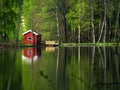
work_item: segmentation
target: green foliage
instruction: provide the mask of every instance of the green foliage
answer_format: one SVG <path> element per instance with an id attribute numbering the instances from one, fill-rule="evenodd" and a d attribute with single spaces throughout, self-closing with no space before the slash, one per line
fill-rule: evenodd
<path id="1" fill-rule="evenodd" d="M 0 39 L 3 40 L 11 40 L 15 39 L 16 35 L 15 33 L 16 33 L 17 22 L 18 18 L 16 17 L 18 17 L 18 13 L 19 7 L 18 6 L 19 2 L 14 0 L 9 0 L 11 1 L 3 0 L 5 1 L 1 1 L 0 4 L 1 5 L 0 8 L 0 37 L 1 35 Z"/>
<path id="2" fill-rule="evenodd" d="M 31 28 L 30 24 L 31 26 L 31 20 L 33 9 L 32 4 L 33 6 L 32 1 L 33 0 L 24 0 L 23 3 L 23 15 L 25 22 L 26 29 L 30 29 Z"/>
<path id="3" fill-rule="evenodd" d="M 69 11 L 66 16 L 68 21 L 68 25 L 69 23 L 71 25 L 71 29 L 77 28 L 76 29 L 79 27 L 82 28 L 88 25 L 88 27 L 90 23 L 89 18 L 87 18 L 89 15 L 89 8 L 88 10 L 89 4 L 87 2 L 83 1 L 76 1 L 78 2 L 71 6 L 71 7 Z"/>
<path id="4" fill-rule="evenodd" d="M 58 35 L 59 36 L 59 40 L 64 41 L 65 41 L 66 37 L 67 37 L 69 41 L 75 42 L 76 39 L 77 41 L 78 30 L 80 30 L 81 38 L 82 42 L 91 42 L 92 38 L 92 34 L 91 17 L 92 17 L 91 12 L 91 4 L 89 0 L 20 0 L 23 1 L 22 9 L 22 13 L 21 17 L 22 19 L 21 24 L 21 28 L 19 36 L 22 41 L 22 33 L 30 29 L 36 30 L 43 34 L 44 41 L 45 40 L 47 40 L 58 39 Z M 19 5 L 19 0 L 18 1 L 14 0 L 0 0 L 0 40 L 14 40 L 16 36 L 16 30 L 18 23 L 18 16 L 20 8 Z M 108 42 L 113 41 L 113 38 L 120 38 L 118 34 L 117 37 L 115 37 L 116 27 L 118 33 L 118 28 L 120 27 L 119 16 L 117 19 L 117 14 L 119 10 L 120 5 L 119 7 L 120 1 L 118 0 L 113 0 L 115 1 L 109 0 L 111 1 L 107 1 L 107 11 L 106 16 L 107 20 L 106 24 L 107 28 L 107 32 L 106 35 L 108 35 L 107 40 Z M 94 0 L 93 3 L 93 14 L 95 30 L 95 36 L 96 40 L 98 40 L 101 30 L 104 19 L 104 12 L 105 14 L 104 7 L 104 1 L 96 0 Z M 104 34 L 102 33 L 101 38 L 102 39 Z M 103 26 L 103 31 L 104 33 L 104 24 Z M 58 22 L 57 20 L 58 18 Z M 24 23 L 23 21 L 24 19 Z M 118 19 L 118 23 L 117 21 Z"/>

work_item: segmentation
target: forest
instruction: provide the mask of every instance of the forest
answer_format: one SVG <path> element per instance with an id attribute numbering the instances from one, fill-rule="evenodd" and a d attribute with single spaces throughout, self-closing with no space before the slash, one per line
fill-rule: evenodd
<path id="1" fill-rule="evenodd" d="M 28 30 L 35 30 L 41 33 L 42 33 L 42 39 L 43 41 L 48 40 L 56 40 L 63 43 L 110 43 L 114 43 L 119 42 L 120 36 L 120 0 L 0 0 L 0 42 L 12 42 L 16 40 L 16 37 L 21 43 L 23 38 L 22 33 Z"/>

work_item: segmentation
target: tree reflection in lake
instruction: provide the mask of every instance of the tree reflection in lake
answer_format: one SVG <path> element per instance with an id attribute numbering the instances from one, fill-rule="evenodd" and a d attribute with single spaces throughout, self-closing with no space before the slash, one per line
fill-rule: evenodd
<path id="1" fill-rule="evenodd" d="M 6 48 L 2 48 L 1 50 L 0 48 L 0 90 L 16 90 L 17 87 L 17 90 L 21 90 L 22 89 L 21 85 L 22 87 L 22 81 L 21 77 L 22 79 L 21 70 L 21 66 L 22 64 L 20 59 L 21 57 L 21 50 L 18 50 L 17 54 L 20 54 L 19 56 L 17 56 L 18 59 L 14 61 L 13 59 L 14 55 L 13 48 L 8 48 L 10 49 Z M 11 69 L 14 69 L 12 72 L 11 74 Z M 11 77 L 12 74 L 12 79 Z M 13 64 L 14 63 L 16 64 Z"/>
<path id="2" fill-rule="evenodd" d="M 117 59 L 116 58 L 116 54 L 118 53 L 114 52 L 115 47 L 101 47 L 97 48 L 99 49 L 100 56 L 98 57 L 100 58 L 99 61 L 99 69 L 98 67 L 96 73 L 97 73 L 99 74 L 94 76 L 98 78 L 95 84 L 96 87 L 99 88 L 106 90 L 118 90 L 120 87 L 119 88 L 120 82 L 119 78 L 116 77 L 120 75 L 116 74 L 120 72 L 120 71 L 117 70 L 120 68 L 120 66 L 119 66 L 116 68 L 117 65 L 115 65 L 120 63 L 120 62 L 117 62 L 116 64 Z M 120 59 L 118 54 L 117 57 L 118 58 Z M 119 50 L 120 50 L 120 48 L 116 48 Z"/>
<path id="3" fill-rule="evenodd" d="M 12 78 L 10 86 L 10 90 L 57 90 L 119 90 L 120 86 L 120 60 L 119 62 L 120 56 L 120 48 L 118 47 L 68 47 L 64 48 L 60 47 L 55 47 L 37 48 L 33 47 L 35 48 L 19 48 L 17 54 L 17 58 L 15 62 L 13 75 Z M 5 48 L 7 49 L 0 49 L 0 64 L 1 68 L 0 73 L 0 90 L 6 90 L 9 79 L 11 69 L 12 65 L 13 59 L 12 47 L 11 49 Z M 25 60 L 20 60 L 23 59 Z M 27 62 L 25 61 L 28 60 Z"/>

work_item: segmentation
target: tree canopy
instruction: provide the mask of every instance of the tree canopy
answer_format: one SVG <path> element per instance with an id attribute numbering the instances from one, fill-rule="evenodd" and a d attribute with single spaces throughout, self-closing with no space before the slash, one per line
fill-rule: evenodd
<path id="1" fill-rule="evenodd" d="M 19 40 L 22 40 L 22 33 L 30 29 L 38 31 L 43 34 L 43 41 L 46 40 L 58 40 L 61 42 L 95 42 L 117 42 L 119 41 L 120 23 L 120 1 L 118 0 L 111 1 L 103 0 L 21 0 L 22 2 L 22 9 L 21 20 L 20 24 L 21 26 L 19 34 Z M 16 29 L 18 21 L 19 7 L 20 9 L 18 0 L 1 0 L 0 3 L 0 40 L 14 40 L 16 36 Z"/>

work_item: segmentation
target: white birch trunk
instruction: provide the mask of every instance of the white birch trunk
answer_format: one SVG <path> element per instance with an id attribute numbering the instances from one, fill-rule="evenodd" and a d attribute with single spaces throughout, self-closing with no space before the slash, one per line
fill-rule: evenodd
<path id="1" fill-rule="evenodd" d="M 91 19 L 92 31 L 93 43 L 95 43 L 95 38 L 94 25 L 94 0 L 91 0 Z"/>
<path id="2" fill-rule="evenodd" d="M 104 30 L 103 42 L 105 43 L 106 41 L 106 34 L 107 24 L 106 20 L 107 10 L 107 4 L 106 0 L 104 0 L 104 10 L 105 8 L 104 13 L 104 27 L 105 25 Z"/>
<path id="3" fill-rule="evenodd" d="M 58 11 L 58 7 L 56 5 L 56 25 L 57 29 L 58 39 L 58 41 L 60 37 L 59 26 L 59 22 Z"/>
<path id="4" fill-rule="evenodd" d="M 80 43 L 80 25 L 78 28 L 78 43 Z"/>
<path id="5" fill-rule="evenodd" d="M 97 43 L 99 43 L 101 39 L 103 31 L 105 20 L 103 20 L 102 26 L 100 31 L 100 35 L 98 39 Z"/>

